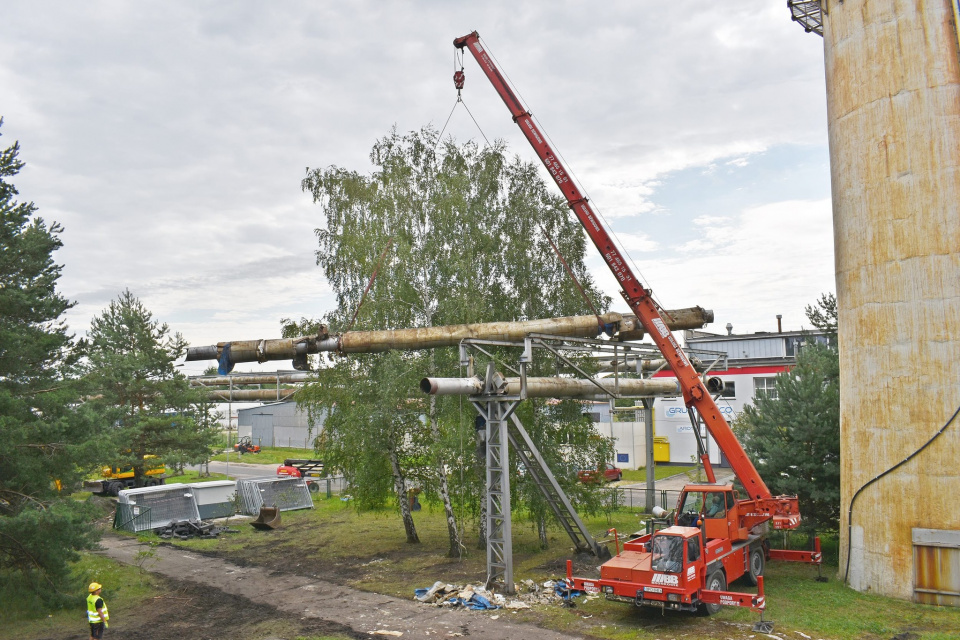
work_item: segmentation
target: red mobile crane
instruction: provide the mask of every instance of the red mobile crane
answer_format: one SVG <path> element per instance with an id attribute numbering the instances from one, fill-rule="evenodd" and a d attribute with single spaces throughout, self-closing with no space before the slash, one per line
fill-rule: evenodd
<path id="1" fill-rule="evenodd" d="M 601 566 L 600 580 L 573 578 L 568 565 L 568 580 L 577 588 L 642 605 L 713 613 L 722 605 L 745 606 L 762 612 L 765 606 L 762 575 L 766 558 L 820 563 L 819 540 L 814 552 L 770 550 L 765 540 L 766 523 L 772 522 L 773 529 L 794 529 L 801 520 L 796 496 L 773 496 L 722 416 L 701 378 L 666 325 L 650 291 L 642 285 L 532 118 L 486 51 L 476 31 L 454 40 L 455 48 L 469 50 L 510 111 L 513 118 L 553 178 L 620 285 L 622 295 L 675 373 L 692 420 L 698 415 L 727 459 L 749 497 L 740 499 L 732 485 L 718 485 L 706 452 L 700 452 L 709 484 L 687 485 L 681 494 L 671 527 L 626 542 L 616 556 Z M 726 585 L 742 576 L 760 587 L 757 595 L 726 591 Z M 457 90 L 464 88 L 463 68 L 453 75 Z"/>

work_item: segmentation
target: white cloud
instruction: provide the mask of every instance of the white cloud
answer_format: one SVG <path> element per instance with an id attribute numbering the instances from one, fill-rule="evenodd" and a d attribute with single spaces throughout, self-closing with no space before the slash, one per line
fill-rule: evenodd
<path id="1" fill-rule="evenodd" d="M 3 145 L 19 139 L 27 168 L 15 181 L 24 199 L 35 201 L 43 218 L 65 224 L 62 291 L 80 302 L 68 318 L 77 333 L 124 288 L 132 289 L 154 313 L 194 344 L 279 334 L 279 316 L 320 316 L 334 301 L 313 258 L 321 212 L 299 188 L 305 167 L 339 166 L 367 172 L 370 145 L 395 124 L 402 131 L 443 124 L 456 98 L 452 83 L 452 39 L 476 27 L 605 217 L 619 223 L 666 216 L 655 195 L 664 176 L 683 169 L 764 162 L 758 153 L 782 144 L 826 144 L 822 42 L 791 23 L 787 9 L 759 0 L 724 5 L 687 1 L 639 5 L 625 0 L 593 4 L 494 1 L 477 6 L 426 1 L 398 4 L 376 2 L 213 5 L 182 1 L 131 5 L 108 0 L 9 4 L 0 23 L 0 88 L 4 97 Z M 746 246 L 746 237 L 780 240 L 777 230 L 745 211 L 740 221 L 677 225 L 668 238 L 643 230 L 619 234 L 629 251 L 659 258 L 642 266 L 681 298 L 694 298 L 694 290 L 672 284 L 678 273 L 697 283 L 729 260 L 728 247 L 755 257 L 723 275 L 744 309 L 796 305 L 791 293 L 779 298 L 761 278 L 730 284 L 739 271 L 774 272 L 785 259 L 784 252 Z M 535 158 L 474 61 L 467 60 L 464 99 L 489 139 L 506 138 L 515 154 Z M 462 139 L 480 137 L 472 119 L 459 109 L 446 132 Z M 695 253 L 719 247 L 725 252 L 709 260 Z M 598 278 L 607 278 L 602 263 L 593 265 Z M 756 203 L 783 212 L 789 205 Z"/>

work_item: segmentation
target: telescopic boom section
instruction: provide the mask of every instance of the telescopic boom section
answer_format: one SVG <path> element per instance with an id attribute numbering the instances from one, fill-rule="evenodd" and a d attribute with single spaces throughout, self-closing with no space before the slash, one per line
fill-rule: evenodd
<path id="1" fill-rule="evenodd" d="M 548 170 L 574 212 L 621 286 L 621 293 L 661 352 L 678 379 L 686 406 L 695 408 L 752 499 L 768 499 L 771 494 L 721 414 L 697 373 L 664 321 L 648 290 L 638 280 L 585 197 L 580 191 L 534 121 L 530 112 L 526 110 L 480 42 L 478 33 L 474 32 L 453 41 L 455 47 L 470 51 L 512 114 L 513 118 Z"/>

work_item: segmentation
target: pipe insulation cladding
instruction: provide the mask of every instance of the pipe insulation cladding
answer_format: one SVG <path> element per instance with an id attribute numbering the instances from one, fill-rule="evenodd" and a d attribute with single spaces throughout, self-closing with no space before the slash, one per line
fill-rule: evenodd
<path id="1" fill-rule="evenodd" d="M 679 383 L 674 379 L 622 379 L 618 381 L 608 378 L 597 380 L 597 384 L 590 380 L 569 378 L 541 377 L 527 377 L 526 382 L 526 397 L 553 398 L 574 398 L 591 399 L 599 397 L 608 398 L 604 390 L 627 397 L 682 396 Z M 431 395 L 480 395 L 483 391 L 483 380 L 475 378 L 423 378 L 420 383 L 420 390 Z M 521 382 L 519 378 L 504 378 L 504 383 L 498 390 L 499 395 L 515 396 L 520 394 Z"/>
<path id="2" fill-rule="evenodd" d="M 353 331 L 337 336 L 328 334 L 325 330 L 318 335 L 279 339 L 243 340 L 191 348 L 187 350 L 186 361 L 219 360 L 228 346 L 230 363 L 257 362 L 291 359 L 321 352 L 358 353 L 370 353 L 394 350 L 419 350 L 455 346 L 465 339 L 480 339 L 518 341 L 532 333 L 563 337 L 591 338 L 608 331 L 621 341 L 641 340 L 646 335 L 635 315 L 609 312 L 598 316 L 578 316 L 520 321 L 511 321 L 374 331 Z M 698 307 L 663 311 L 662 315 L 670 330 L 696 329 L 713 322 L 713 311 Z"/>

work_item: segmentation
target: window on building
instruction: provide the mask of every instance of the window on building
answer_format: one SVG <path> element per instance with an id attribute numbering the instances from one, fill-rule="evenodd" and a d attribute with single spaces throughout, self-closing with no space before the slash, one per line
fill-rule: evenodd
<path id="1" fill-rule="evenodd" d="M 771 377 L 760 377 L 754 379 L 755 398 L 763 396 L 773 399 L 777 399 L 777 393 L 775 385 L 775 378 Z"/>
<path id="2" fill-rule="evenodd" d="M 723 390 L 721 394 L 721 398 L 736 398 L 735 386 L 735 382 L 729 381 L 725 381 Z"/>

